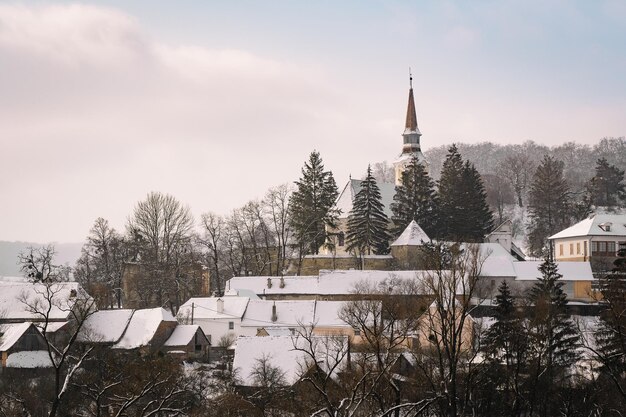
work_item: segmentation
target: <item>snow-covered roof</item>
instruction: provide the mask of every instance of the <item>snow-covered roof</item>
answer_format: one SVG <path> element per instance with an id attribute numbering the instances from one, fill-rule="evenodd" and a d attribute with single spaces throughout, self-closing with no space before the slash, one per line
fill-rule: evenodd
<path id="1" fill-rule="evenodd" d="M 176 322 L 176 319 L 167 311 L 162 308 L 153 308 L 149 309 L 135 310 L 129 323 L 120 341 L 113 346 L 113 348 L 122 349 L 133 349 L 148 345 L 153 338 L 159 326 L 163 321 L 172 322 Z"/>
<path id="2" fill-rule="evenodd" d="M 555 234 L 549 237 L 549 239 L 569 238 L 587 236 L 621 237 L 626 236 L 626 214 L 596 214 L 579 222 L 574 225 Z M 610 231 L 605 230 L 606 227 L 602 228 L 601 225 L 605 225 L 610 223 Z"/>
<path id="3" fill-rule="evenodd" d="M 260 296 L 277 294 L 290 295 L 344 295 L 353 294 L 357 285 L 363 283 L 382 290 L 385 285 L 394 280 L 403 280 L 416 281 L 418 284 L 431 275 L 428 271 L 391 271 L 369 270 L 320 270 L 319 276 L 284 277 L 284 286 L 281 287 L 279 277 L 235 277 L 228 281 L 231 289 L 247 289 L 253 291 Z M 268 288 L 268 278 L 271 280 L 272 286 Z"/>
<path id="4" fill-rule="evenodd" d="M 251 337 L 241 336 L 237 339 L 233 364 L 233 369 L 237 370 L 243 386 L 254 386 L 258 384 L 255 380 L 255 369 L 258 369 L 259 362 L 262 358 L 266 358 L 270 366 L 279 368 L 283 375 L 285 385 L 292 385 L 298 381 L 304 373 L 308 371 L 312 362 L 310 356 L 294 347 L 306 348 L 308 342 L 301 337 L 287 336 L 267 336 Z M 336 337 L 314 336 L 311 339 L 316 356 L 316 360 L 323 370 L 327 370 L 329 366 L 335 364 L 335 358 L 346 358 L 348 346 L 346 337 Z"/>
<path id="5" fill-rule="evenodd" d="M 82 342 L 103 343 L 115 343 L 120 340 L 130 321 L 133 314 L 133 310 L 127 309 L 122 309 L 118 310 L 101 310 L 94 313 L 88 317 L 82 327 L 77 339 Z"/>
<path id="6" fill-rule="evenodd" d="M 176 317 L 182 318 L 191 317 L 193 303 L 193 314 L 195 319 L 225 319 L 242 318 L 249 302 L 249 297 L 229 296 L 220 297 L 205 297 L 191 298 L 181 306 Z M 219 313 L 218 304 L 218 300 L 223 301 L 223 310 Z M 232 286 L 232 290 L 239 290 L 239 288 Z"/>
<path id="7" fill-rule="evenodd" d="M 315 302 L 311 300 L 282 300 L 278 301 L 258 300 L 251 300 L 246 311 L 241 323 L 242 327 L 263 327 L 267 326 L 298 327 L 301 325 L 308 325 L 314 322 Z M 272 322 L 272 310 L 275 305 L 277 320 Z"/>
<path id="8" fill-rule="evenodd" d="M 23 322 L 25 323 L 11 324 L 6 324 L 0 325 L 0 331 L 2 334 L 0 337 L 0 352 L 5 352 L 12 348 L 13 346 L 32 325 L 32 322 Z"/>
<path id="9" fill-rule="evenodd" d="M 516 273 L 513 265 L 515 259 L 503 246 L 498 243 L 479 243 L 480 251 L 480 256 L 483 261 L 481 269 L 480 276 L 487 277 L 515 277 Z"/>
<path id="10" fill-rule="evenodd" d="M 421 246 L 426 242 L 430 242 L 430 238 L 417 223 L 415 220 L 412 220 L 399 237 L 390 246 Z"/>
<path id="11" fill-rule="evenodd" d="M 174 330 L 172 334 L 164 344 L 164 346 L 173 347 L 182 346 L 186 346 L 193 340 L 195 335 L 199 330 L 204 334 L 201 329 L 199 325 L 178 325 Z"/>
<path id="12" fill-rule="evenodd" d="M 590 262 L 556 262 L 558 271 L 562 276 L 561 280 L 566 281 L 593 281 L 595 279 L 592 273 Z M 516 280 L 528 281 L 529 280 L 536 280 L 542 276 L 539 267 L 542 263 L 542 261 L 524 261 L 520 262 L 514 262 L 514 266 L 516 273 Z"/>
<path id="13" fill-rule="evenodd" d="M 275 301 L 265 300 L 250 300 L 248 306 L 241 324 L 244 327 L 281 327 L 292 328 L 314 324 L 319 327 L 329 327 L 346 326 L 348 325 L 339 318 L 339 313 L 344 303 L 340 301 L 293 300 L 279 300 Z M 276 321 L 272 321 L 272 309 L 276 305 Z"/>
<path id="14" fill-rule="evenodd" d="M 49 316 L 49 320 L 67 320 L 76 301 L 89 299 L 89 295 L 83 290 L 79 283 L 75 282 L 65 282 L 52 284 L 48 287 L 44 284 L 39 283 L 19 282 L 0 282 L 0 310 L 2 319 L 13 320 L 36 321 L 43 319 L 40 315 L 29 311 L 28 305 L 32 306 L 41 311 L 47 310 L 48 306 L 47 296 L 43 296 L 49 293 L 52 297 L 52 307 Z"/>
<path id="15" fill-rule="evenodd" d="M 350 179 L 344 187 L 335 204 L 335 208 L 341 210 L 340 218 L 347 218 L 353 206 L 353 201 L 356 195 L 360 191 L 362 179 Z M 381 197 L 381 201 L 383 205 L 383 211 L 388 217 L 392 217 L 391 206 L 395 192 L 395 185 L 392 183 L 387 183 L 377 182 L 377 185 L 380 191 Z"/>
<path id="16" fill-rule="evenodd" d="M 24 351 L 16 352 L 8 356 L 6 362 L 6 367 L 11 368 L 43 368 L 52 367 L 52 363 L 49 356 L 48 352 L 40 350 L 41 351 Z"/>

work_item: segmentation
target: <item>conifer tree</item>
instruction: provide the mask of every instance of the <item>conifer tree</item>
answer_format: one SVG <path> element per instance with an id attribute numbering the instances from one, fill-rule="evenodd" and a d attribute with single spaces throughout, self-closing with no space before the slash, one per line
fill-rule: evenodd
<path id="1" fill-rule="evenodd" d="M 401 185 L 396 186 L 396 190 L 391 208 L 393 214 L 392 219 L 394 226 L 393 235 L 397 237 L 402 233 L 411 221 L 415 220 L 420 227 L 425 231 L 427 235 L 434 237 L 437 230 L 437 210 L 436 195 L 434 189 L 434 183 L 428 174 L 423 164 L 421 164 L 417 158 L 413 157 L 402 174 L 401 181 Z"/>
<path id="2" fill-rule="evenodd" d="M 605 158 L 598 159 L 595 171 L 595 176 L 587 183 L 587 191 L 592 204 L 599 206 L 613 206 L 619 204 L 621 200 L 626 198 L 626 193 L 624 181 L 624 171 L 609 163 Z"/>
<path id="3" fill-rule="evenodd" d="M 553 234 L 569 226 L 572 210 L 569 200 L 569 187 L 563 175 L 563 163 L 545 154 L 541 163 L 535 171 L 529 194 L 529 212 L 528 241 L 531 254 L 535 256 L 543 256 L 547 238 Z"/>
<path id="4" fill-rule="evenodd" d="M 352 209 L 348 217 L 347 232 L 346 238 L 348 251 L 352 251 L 360 255 L 365 254 L 386 254 L 389 252 L 389 241 L 391 237 L 388 231 L 389 221 L 383 209 L 381 194 L 375 179 L 372 174 L 371 168 L 368 166 L 366 178 L 360 183 L 360 189 L 355 196 Z"/>
<path id="5" fill-rule="evenodd" d="M 313 151 L 310 155 L 309 160 L 302 169 L 302 177 L 295 183 L 297 187 L 290 198 L 289 207 L 292 229 L 301 249 L 301 256 L 307 253 L 318 254 L 320 247 L 326 242 L 326 225 L 334 227 L 338 213 L 333 209 L 338 193 L 336 184 L 332 172 L 324 170 L 324 166 L 319 152 Z"/>
<path id="6" fill-rule="evenodd" d="M 482 181 L 478 172 L 473 165 L 468 162 L 464 162 L 456 146 L 452 145 L 443 164 L 441 175 L 438 185 L 438 193 L 441 237 L 452 240 L 474 242 L 481 241 L 491 229 L 493 224 L 492 215 L 486 200 L 486 195 Z"/>
<path id="7" fill-rule="evenodd" d="M 463 170 L 463 183 L 462 187 L 464 194 L 464 208 L 465 210 L 463 227 L 461 235 L 465 237 L 465 240 L 472 242 L 482 242 L 485 235 L 489 233 L 493 228 L 493 216 L 488 204 L 485 188 L 481 177 L 474 165 L 466 160 Z"/>
<path id="8" fill-rule="evenodd" d="M 504 279 L 498 288 L 498 293 L 495 299 L 495 308 L 491 317 L 496 321 L 488 330 L 485 337 L 485 349 L 490 367 L 489 380 L 501 388 L 500 393 L 502 401 L 500 405 L 503 415 L 518 415 L 522 405 L 519 396 L 520 388 L 523 383 L 526 366 L 526 359 L 528 352 L 528 339 L 523 316 L 517 311 L 514 300 L 507 283 Z"/>
<path id="9" fill-rule="evenodd" d="M 573 323 L 566 312 L 567 298 L 563 288 L 564 283 L 559 279 L 563 276 L 558 273 L 557 264 L 549 257 L 538 267 L 542 275 L 529 292 L 529 300 L 533 307 L 531 311 L 529 326 L 529 338 L 531 375 L 529 389 L 530 415 L 533 415 L 533 409 L 540 409 L 539 415 L 554 415 L 554 391 L 567 384 L 568 367 L 575 362 L 578 357 L 579 337 Z"/>

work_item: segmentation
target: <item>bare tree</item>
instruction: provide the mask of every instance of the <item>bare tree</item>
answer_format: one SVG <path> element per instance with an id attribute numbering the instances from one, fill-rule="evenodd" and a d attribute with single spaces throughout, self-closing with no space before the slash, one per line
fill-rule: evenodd
<path id="1" fill-rule="evenodd" d="M 151 192 L 145 200 L 138 203 L 128 221 L 127 228 L 129 239 L 137 246 L 137 258 L 146 276 L 142 281 L 141 288 L 136 295 L 143 298 L 147 306 L 154 305 L 163 306 L 168 304 L 174 314 L 184 298 L 197 291 L 200 286 L 199 281 L 203 278 L 194 270 L 198 265 L 193 245 L 193 231 L 194 221 L 189 208 L 184 206 L 171 195 Z"/>
<path id="2" fill-rule="evenodd" d="M 20 298 L 26 309 L 33 316 L 33 320 L 40 323 L 41 331 L 46 345 L 48 357 L 54 373 L 54 389 L 48 416 L 52 417 L 56 415 L 66 396 L 70 385 L 92 351 L 91 347 L 82 349 L 77 342 L 78 335 L 85 321 L 95 310 L 95 302 L 80 287 L 76 288 L 70 283 L 54 283 L 49 281 L 41 284 L 33 284 L 33 292 L 23 292 Z M 69 328 L 64 335 L 65 337 L 54 337 L 48 330 L 59 311 L 69 316 Z"/>
<path id="3" fill-rule="evenodd" d="M 121 291 L 124 262 L 129 258 L 129 250 L 126 240 L 114 228 L 110 227 L 108 221 L 102 218 L 98 218 L 91 229 L 86 242 L 81 251 L 81 255 L 74 269 L 74 276 L 76 280 L 86 287 L 91 294 L 98 295 L 103 298 L 102 305 L 107 305 L 112 307 L 115 300 L 119 309 L 121 305 Z"/>
<path id="4" fill-rule="evenodd" d="M 521 149 L 516 149 L 514 153 L 508 156 L 497 166 L 496 171 L 498 177 L 509 182 L 515 193 L 517 200 L 518 207 L 523 207 L 525 194 L 529 186 L 535 167 L 535 165 L 529 153 L 525 152 Z"/>
<path id="5" fill-rule="evenodd" d="M 54 245 L 49 244 L 41 247 L 29 247 L 26 252 L 23 252 L 18 255 L 18 263 L 25 277 L 29 278 L 33 282 L 43 282 L 66 281 L 69 279 L 71 268 L 55 264 L 54 259 L 56 252 Z"/>
<path id="6" fill-rule="evenodd" d="M 293 187 L 289 184 L 283 184 L 276 187 L 270 188 L 266 194 L 263 203 L 267 217 L 269 217 L 269 223 L 273 229 L 276 242 L 276 275 L 283 275 L 288 266 L 289 259 L 292 255 L 289 244 L 291 236 L 291 231 L 289 227 L 289 200 L 290 196 L 293 191 Z"/>
<path id="7" fill-rule="evenodd" d="M 222 247 L 225 230 L 225 221 L 223 217 L 213 213 L 210 212 L 202 214 L 201 219 L 202 235 L 199 239 L 201 245 L 207 249 L 207 254 L 209 262 L 211 266 L 210 271 L 212 282 L 219 295 L 222 293 L 224 285 L 222 279 L 222 263 L 223 249 Z"/>

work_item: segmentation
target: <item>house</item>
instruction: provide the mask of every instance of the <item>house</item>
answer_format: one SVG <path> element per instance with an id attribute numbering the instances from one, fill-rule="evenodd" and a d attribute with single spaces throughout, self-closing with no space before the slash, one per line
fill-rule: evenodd
<path id="1" fill-rule="evenodd" d="M 165 352 L 182 360 L 187 360 L 191 359 L 198 360 L 208 360 L 208 355 L 210 343 L 200 326 L 196 325 L 177 325 L 170 337 L 164 342 L 162 349 Z"/>
<path id="2" fill-rule="evenodd" d="M 485 237 L 485 243 L 497 243 L 504 247 L 517 261 L 525 261 L 525 256 L 523 252 L 513 241 L 513 237 L 512 224 L 511 220 L 506 220 L 495 228 L 495 229 Z"/>
<path id="3" fill-rule="evenodd" d="M 626 214 L 600 214 L 594 214 L 570 227 L 559 232 L 549 237 L 554 257 L 557 261 L 570 262 L 579 262 L 590 261 L 594 272 L 610 271 L 620 249 L 626 249 Z"/>
<path id="4" fill-rule="evenodd" d="M 0 323 L 19 323 L 27 321 L 38 322 L 45 322 L 45 318 L 41 313 L 47 312 L 47 324 L 67 322 L 72 320 L 73 315 L 72 311 L 78 308 L 89 308 L 93 303 L 92 299 L 77 282 L 62 282 L 50 284 L 8 281 L 0 281 Z"/>
<path id="5" fill-rule="evenodd" d="M 200 326 L 213 347 L 226 343 L 230 344 L 237 336 L 242 333 L 241 327 L 244 314 L 248 305 L 249 297 L 238 296 L 236 291 L 227 291 L 223 297 L 197 297 L 191 298 L 180 307 L 177 316 L 180 322 L 186 324 L 196 324 Z"/>
<path id="6" fill-rule="evenodd" d="M 142 353 L 148 353 L 158 351 L 171 336 L 178 324 L 175 318 L 167 311 L 162 308 L 154 308 L 138 310 L 103 310 L 95 312 L 86 319 L 77 338 L 80 343 L 91 344 L 106 346 L 119 351 L 138 351 Z"/>
<path id="7" fill-rule="evenodd" d="M 44 368 L 51 367 L 51 364 L 46 342 L 38 328 L 32 322 L 25 322 L 21 323 L 12 323 L 0 325 L 0 352 L 2 364 L 2 368 Z"/>

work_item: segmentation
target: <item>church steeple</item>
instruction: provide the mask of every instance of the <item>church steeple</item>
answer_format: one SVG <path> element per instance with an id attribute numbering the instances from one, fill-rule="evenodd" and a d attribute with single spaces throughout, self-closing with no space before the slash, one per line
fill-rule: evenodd
<path id="1" fill-rule="evenodd" d="M 403 135 L 403 154 L 410 154 L 421 151 L 420 144 L 421 133 L 418 128 L 417 121 L 412 82 L 412 75 L 409 71 L 409 77 L 410 85 L 405 127 Z"/>
<path id="2" fill-rule="evenodd" d="M 402 134 L 403 142 L 402 152 L 398 159 L 394 162 L 394 168 L 396 176 L 396 185 L 401 185 L 402 173 L 414 156 L 428 169 L 428 164 L 422 153 L 420 144 L 421 134 L 418 127 L 412 81 L 412 75 L 409 68 L 409 94 L 404 133 Z"/>

